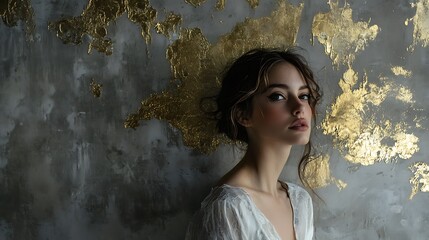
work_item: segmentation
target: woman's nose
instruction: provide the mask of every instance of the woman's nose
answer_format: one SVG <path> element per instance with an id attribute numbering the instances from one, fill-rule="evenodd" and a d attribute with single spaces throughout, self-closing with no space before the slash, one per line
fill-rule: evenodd
<path id="1" fill-rule="evenodd" d="M 298 116 L 303 114 L 305 106 L 301 99 L 297 98 L 299 97 L 295 97 L 290 99 L 291 114 L 295 116 Z"/>

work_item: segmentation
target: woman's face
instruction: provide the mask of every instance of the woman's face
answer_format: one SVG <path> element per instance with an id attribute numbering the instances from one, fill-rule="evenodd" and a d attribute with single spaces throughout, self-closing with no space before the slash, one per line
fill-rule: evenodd
<path id="1" fill-rule="evenodd" d="M 259 140 L 280 141 L 288 145 L 299 144 L 304 144 L 308 143 L 310 137 L 312 112 L 310 105 L 309 105 L 310 91 L 305 81 L 299 71 L 291 64 L 287 62 L 275 64 L 269 73 L 267 86 L 263 86 L 254 97 L 252 103 L 253 110 L 247 126 L 249 138 L 259 138 Z"/>

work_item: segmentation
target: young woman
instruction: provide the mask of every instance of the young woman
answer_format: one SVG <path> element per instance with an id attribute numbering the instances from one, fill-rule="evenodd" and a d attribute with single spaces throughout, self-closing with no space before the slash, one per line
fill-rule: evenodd
<path id="1" fill-rule="evenodd" d="M 232 239 L 307 240 L 313 238 L 313 212 L 312 199 L 305 189 L 295 184 L 278 180 L 293 145 L 305 145 L 304 154 L 299 163 L 299 175 L 303 183 L 303 172 L 308 161 L 311 148 L 310 133 L 315 114 L 315 107 L 320 98 L 319 86 L 314 80 L 313 75 L 304 58 L 293 50 L 255 49 L 238 58 L 229 68 L 224 75 L 221 89 L 216 98 L 218 110 L 216 112 L 218 130 L 232 139 L 247 143 L 246 153 L 236 166 L 225 175 L 220 180 L 201 204 L 201 208 L 194 216 L 188 227 L 186 239 Z"/>

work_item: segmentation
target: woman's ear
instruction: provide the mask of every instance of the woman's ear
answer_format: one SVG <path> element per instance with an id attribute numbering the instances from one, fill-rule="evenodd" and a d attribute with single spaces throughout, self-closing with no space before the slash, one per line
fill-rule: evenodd
<path id="1" fill-rule="evenodd" d="M 252 125 L 252 123 L 249 114 L 245 112 L 242 110 L 238 110 L 237 113 L 236 118 L 237 116 L 237 122 L 244 127 L 251 127 Z"/>

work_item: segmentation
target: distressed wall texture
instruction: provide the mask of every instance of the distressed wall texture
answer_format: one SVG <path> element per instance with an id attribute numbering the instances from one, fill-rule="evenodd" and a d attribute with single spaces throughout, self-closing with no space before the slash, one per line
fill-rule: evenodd
<path id="1" fill-rule="evenodd" d="M 300 46 L 313 69 L 324 93 L 313 135 L 317 155 L 305 174 L 321 199 L 314 197 L 316 238 L 321 240 L 344 239 L 429 239 L 429 0 L 403 1 L 334 1 L 202 0 L 198 1 L 98 0 L 49 1 L 35 0 L 3 0 L 0 4 L 0 172 L 0 239 L 183 239 L 188 221 L 210 189 L 211 185 L 240 159 L 242 151 L 214 132 L 214 123 L 205 119 L 198 105 L 199 98 L 215 93 L 219 85 L 219 75 L 225 65 L 244 52 L 255 47 L 275 47 Z M 297 166 L 302 149 L 295 147 L 281 176 L 284 180 L 298 183 Z"/>

